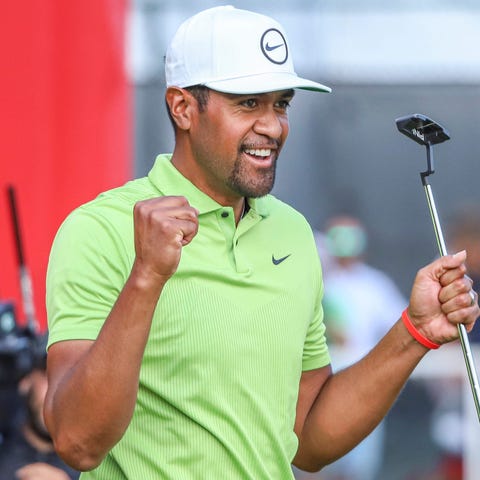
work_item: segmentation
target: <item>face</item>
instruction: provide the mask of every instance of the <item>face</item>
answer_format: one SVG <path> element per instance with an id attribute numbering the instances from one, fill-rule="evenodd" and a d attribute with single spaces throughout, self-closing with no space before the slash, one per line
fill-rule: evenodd
<path id="1" fill-rule="evenodd" d="M 195 178 L 190 178 L 197 186 L 221 203 L 240 197 L 260 197 L 270 192 L 274 185 L 276 162 L 289 131 L 287 110 L 293 97 L 293 90 L 251 95 L 232 95 L 211 91 L 205 111 L 195 113 L 190 130 L 190 139 L 195 166 Z"/>
<path id="2" fill-rule="evenodd" d="M 48 383 L 46 372 L 42 370 L 34 370 L 26 377 L 22 381 L 19 387 L 21 392 L 27 397 L 27 405 L 29 416 L 30 425 L 32 426 L 36 433 L 41 435 L 45 438 L 49 436 L 43 417 L 43 407 L 47 391 Z"/>

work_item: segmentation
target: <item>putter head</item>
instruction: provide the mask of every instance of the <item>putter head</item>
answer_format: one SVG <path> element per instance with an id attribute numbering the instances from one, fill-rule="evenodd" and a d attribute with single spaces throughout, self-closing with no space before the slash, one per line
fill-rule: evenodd
<path id="1" fill-rule="evenodd" d="M 408 137 L 421 145 L 432 145 L 440 143 L 450 139 L 450 135 L 446 129 L 436 122 L 422 114 L 413 114 L 403 117 L 397 118 L 395 121 L 399 131 Z"/>

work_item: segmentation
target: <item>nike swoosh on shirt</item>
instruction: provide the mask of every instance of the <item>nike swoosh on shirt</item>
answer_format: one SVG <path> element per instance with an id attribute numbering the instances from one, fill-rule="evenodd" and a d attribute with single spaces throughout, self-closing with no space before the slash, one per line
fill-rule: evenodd
<path id="1" fill-rule="evenodd" d="M 272 253 L 272 262 L 274 265 L 278 265 L 288 258 L 291 254 L 289 254 L 283 257 L 276 259 Z"/>

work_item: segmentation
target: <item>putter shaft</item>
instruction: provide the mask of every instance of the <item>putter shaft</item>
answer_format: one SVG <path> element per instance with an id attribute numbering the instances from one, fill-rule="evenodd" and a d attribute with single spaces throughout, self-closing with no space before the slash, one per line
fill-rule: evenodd
<path id="1" fill-rule="evenodd" d="M 468 336 L 464 325 L 459 323 L 458 327 L 459 335 L 468 376 L 471 388 L 478 419 L 480 420 L 480 387 Z M 438 246 L 440 255 L 443 256 L 447 255 L 447 251 L 434 199 L 431 187 L 428 182 L 424 171 L 421 175 L 426 195 L 432 221 Z"/>

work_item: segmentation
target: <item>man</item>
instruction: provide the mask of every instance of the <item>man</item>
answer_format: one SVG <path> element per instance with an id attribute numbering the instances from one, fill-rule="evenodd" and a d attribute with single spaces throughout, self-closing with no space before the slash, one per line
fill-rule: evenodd
<path id="1" fill-rule="evenodd" d="M 47 386 L 47 378 L 45 360 L 45 353 L 40 358 L 36 358 L 34 368 L 22 378 L 16 386 L 18 391 L 16 397 L 12 399 L 10 408 L 6 408 L 5 414 L 10 414 L 9 427 L 0 440 L 0 471 L 2 480 L 68 480 L 78 478 L 79 473 L 68 467 L 55 453 L 52 440 L 46 428 L 43 418 L 43 409 Z M 46 343 L 43 339 L 39 342 L 43 347 L 44 353 Z M 12 367 L 11 362 L 8 367 Z"/>
<path id="2" fill-rule="evenodd" d="M 90 479 L 242 479 L 292 479 L 291 461 L 302 469 L 315 470 L 343 455 L 371 431 L 388 410 L 412 370 L 429 349 L 414 339 L 400 320 L 367 358 L 345 371 L 332 376 L 322 320 L 321 298 L 323 290 L 318 256 L 310 227 L 300 214 L 268 194 L 274 183 L 276 161 L 288 134 L 288 106 L 295 88 L 329 92 L 328 87 L 296 76 L 283 27 L 270 18 L 231 7 L 219 7 L 199 13 L 180 26 L 166 54 L 166 100 L 175 130 L 175 146 L 172 156 L 160 155 L 149 175 L 103 195 L 74 212 L 60 228 L 52 250 L 47 281 L 50 336 L 48 360 L 49 387 L 45 409 L 47 424 L 61 456 Z M 408 310 L 415 337 L 440 344 L 457 338 L 457 322 L 471 329 L 478 310 L 470 282 L 464 275 L 465 252 L 441 259 L 418 272 Z"/>
<path id="3" fill-rule="evenodd" d="M 328 219 L 324 235 L 326 252 L 330 259 L 328 265 L 322 264 L 325 292 L 323 300 L 324 320 L 327 327 L 327 340 L 343 348 L 349 356 L 342 361 L 351 363 L 365 355 L 391 327 L 392 319 L 403 309 L 407 302 L 400 290 L 386 273 L 374 267 L 367 262 L 368 233 L 365 227 L 357 217 L 345 213 L 334 215 Z"/>

